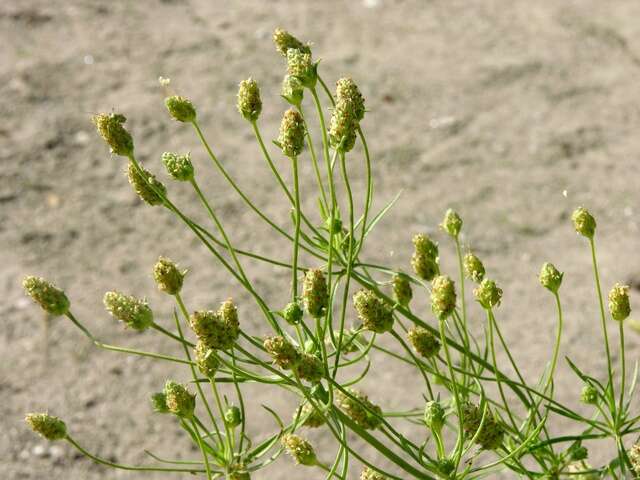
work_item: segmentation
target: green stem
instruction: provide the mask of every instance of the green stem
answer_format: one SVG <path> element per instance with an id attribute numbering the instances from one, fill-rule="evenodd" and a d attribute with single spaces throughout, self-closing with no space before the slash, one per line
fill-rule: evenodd
<path id="1" fill-rule="evenodd" d="M 191 422 L 194 430 L 195 436 L 197 440 L 198 446 L 202 454 L 204 460 L 205 468 L 208 480 L 212 479 L 210 466 L 209 463 L 208 456 L 203 446 L 202 441 L 196 422 L 191 417 Z"/>
<path id="2" fill-rule="evenodd" d="M 295 200 L 294 204 L 295 212 L 295 231 L 293 247 L 292 290 L 292 301 L 296 303 L 298 296 L 298 263 L 299 247 L 301 210 L 300 201 L 299 183 L 298 160 L 295 156 L 291 158 L 292 163 L 294 186 L 294 196 Z"/>

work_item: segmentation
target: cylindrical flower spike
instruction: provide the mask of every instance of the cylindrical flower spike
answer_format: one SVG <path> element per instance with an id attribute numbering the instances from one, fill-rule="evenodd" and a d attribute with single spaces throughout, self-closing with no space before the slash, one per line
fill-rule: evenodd
<path id="1" fill-rule="evenodd" d="M 291 302 L 286 305 L 282 312 L 282 315 L 286 322 L 291 325 L 295 325 L 299 324 L 303 317 L 303 310 L 297 302 Z"/>
<path id="2" fill-rule="evenodd" d="M 129 162 L 127 169 L 127 175 L 129 182 L 138 196 L 145 202 L 151 206 L 160 205 L 164 202 L 162 198 L 166 196 L 166 189 L 164 185 L 157 180 L 155 176 L 141 166 L 140 167 L 141 173 L 132 162 Z"/>
<path id="3" fill-rule="evenodd" d="M 293 434 L 284 434 L 281 439 L 281 443 L 288 454 L 291 455 L 298 464 L 308 466 L 313 466 L 317 464 L 317 460 L 315 452 L 312 446 L 308 441 L 297 435 Z"/>
<path id="4" fill-rule="evenodd" d="M 380 407 L 372 403 L 366 395 L 356 390 L 348 388 L 347 390 L 351 397 L 338 390 L 335 391 L 336 404 L 357 424 L 364 429 L 376 429 L 382 424 L 382 411 Z"/>
<path id="5" fill-rule="evenodd" d="M 387 480 L 387 477 L 373 470 L 368 467 L 365 467 L 361 473 L 360 478 L 360 480 Z"/>
<path id="6" fill-rule="evenodd" d="M 196 109 L 190 100 L 181 96 L 171 96 L 165 99 L 165 105 L 170 115 L 176 120 L 182 122 L 192 122 L 196 120 Z"/>
<path id="7" fill-rule="evenodd" d="M 230 320 L 224 320 L 220 310 L 218 312 L 210 311 L 198 311 L 191 313 L 189 321 L 190 325 L 194 332 L 202 342 L 210 348 L 214 349 L 227 350 L 233 347 L 239 335 L 239 329 L 238 324 L 233 321 L 233 315 Z"/>
<path id="8" fill-rule="evenodd" d="M 300 107 L 304 94 L 304 88 L 302 84 L 298 78 L 294 76 L 290 75 L 285 75 L 282 84 L 281 95 L 287 102 L 296 107 Z"/>
<path id="9" fill-rule="evenodd" d="M 53 441 L 62 439 L 66 437 L 67 432 L 65 423 L 57 417 L 44 413 L 28 413 L 25 418 L 26 423 L 37 433 L 46 439 Z"/>
<path id="10" fill-rule="evenodd" d="M 218 313 L 223 322 L 231 329 L 236 333 L 234 333 L 236 340 L 239 332 L 239 320 L 237 308 L 231 297 L 220 304 L 219 308 Z"/>
<path id="11" fill-rule="evenodd" d="M 432 311 L 441 319 L 448 317 L 454 310 L 456 305 L 456 295 L 454 283 L 447 275 L 439 275 L 433 279 L 431 286 L 432 287 L 431 296 Z"/>
<path id="12" fill-rule="evenodd" d="M 169 380 L 165 383 L 164 393 L 166 397 L 166 404 L 169 411 L 177 416 L 185 418 L 192 418 L 194 413 L 195 405 L 195 395 L 190 393 L 185 386 Z"/>
<path id="13" fill-rule="evenodd" d="M 323 364 L 315 355 L 307 353 L 302 353 L 297 363 L 293 367 L 294 372 L 300 379 L 305 380 L 311 383 L 317 383 L 324 377 L 324 371 Z"/>
<path id="14" fill-rule="evenodd" d="M 206 343 L 201 340 L 199 340 L 196 345 L 195 350 L 195 360 L 200 372 L 208 378 L 213 379 L 217 370 L 218 370 L 220 363 L 215 353 L 215 350 L 209 347 Z"/>
<path id="15" fill-rule="evenodd" d="M 495 419 L 492 413 L 487 409 L 481 431 L 474 441 L 484 449 L 489 450 L 495 450 L 501 446 L 504 436 L 504 429 Z M 483 412 L 475 405 L 468 403 L 463 407 L 463 427 L 468 437 L 472 438 L 476 433 L 481 424 Z"/>
<path id="16" fill-rule="evenodd" d="M 295 420 L 298 416 L 301 421 L 301 425 L 310 428 L 318 428 L 325 424 L 325 419 L 320 411 L 316 410 L 310 403 L 306 403 L 297 409 L 293 416 Z"/>
<path id="17" fill-rule="evenodd" d="M 240 82 L 237 97 L 237 107 L 240 114 L 249 122 L 254 122 L 258 119 L 262 109 L 262 104 L 259 87 L 256 81 L 251 78 L 249 78 Z"/>
<path id="18" fill-rule="evenodd" d="M 490 309 L 499 306 L 502 298 L 503 291 L 496 284 L 493 280 L 485 278 L 473 292 L 476 299 L 484 309 Z"/>
<path id="19" fill-rule="evenodd" d="M 153 275 L 156 283 L 159 289 L 160 290 L 170 295 L 175 295 L 179 293 L 183 285 L 185 273 L 180 271 L 175 263 L 169 259 L 161 256 L 153 267 Z"/>
<path id="20" fill-rule="evenodd" d="M 441 345 L 439 341 L 431 332 L 421 327 L 414 327 L 408 331 L 408 338 L 415 351 L 421 356 L 425 358 L 430 358 L 436 355 L 439 351 Z"/>
<path id="21" fill-rule="evenodd" d="M 392 283 L 395 300 L 401 305 L 407 307 L 412 299 L 413 295 L 411 284 L 407 276 L 401 273 L 397 273 L 393 275 Z"/>
<path id="22" fill-rule="evenodd" d="M 608 296 L 609 302 L 608 306 L 611 314 L 614 320 L 621 321 L 625 320 L 631 312 L 629 294 L 629 286 L 623 285 L 616 283 L 610 291 Z"/>
<path id="23" fill-rule="evenodd" d="M 239 408 L 235 406 L 230 406 L 225 412 L 224 419 L 225 417 L 225 422 L 229 427 L 234 428 L 241 424 L 242 418 L 241 412 Z"/>
<path id="24" fill-rule="evenodd" d="M 483 280 L 485 273 L 485 268 L 483 264 L 479 258 L 473 253 L 470 252 L 465 255 L 463 263 L 466 277 L 472 279 L 474 282 L 479 283 Z"/>
<path id="25" fill-rule="evenodd" d="M 640 444 L 634 444 L 628 452 L 628 456 L 633 468 L 636 475 L 640 476 Z"/>
<path id="26" fill-rule="evenodd" d="M 98 132 L 110 147 L 112 153 L 122 156 L 132 156 L 134 149 L 134 145 L 132 137 L 129 132 L 125 129 L 123 125 L 126 121 L 126 116 L 115 113 L 101 113 L 92 117 L 92 121 L 96 127 Z"/>
<path id="27" fill-rule="evenodd" d="M 558 271 L 554 265 L 548 262 L 543 264 L 540 274 L 539 278 L 542 285 L 553 293 L 557 293 L 562 283 L 563 273 Z"/>
<path id="28" fill-rule="evenodd" d="M 146 301 L 114 291 L 111 291 L 104 294 L 103 302 L 106 308 L 111 314 L 115 318 L 122 322 L 128 327 L 139 331 L 143 331 L 153 324 L 153 314 Z"/>
<path id="29" fill-rule="evenodd" d="M 332 147 L 339 149 L 343 152 L 349 152 L 355 146 L 357 121 L 353 115 L 344 104 L 336 103 L 331 116 L 329 127 L 329 136 Z"/>
<path id="30" fill-rule="evenodd" d="M 580 400 L 583 404 L 594 405 L 598 403 L 599 396 L 596 388 L 590 385 L 584 385 L 581 391 Z"/>
<path id="31" fill-rule="evenodd" d="M 299 40 L 288 32 L 279 28 L 276 28 L 273 33 L 273 40 L 277 50 L 282 56 L 287 57 L 287 53 L 289 49 L 296 49 L 301 51 L 301 52 L 310 54 L 311 52 L 308 44 L 304 44 Z"/>
<path id="32" fill-rule="evenodd" d="M 290 48 L 287 52 L 287 73 L 299 79 L 303 86 L 310 88 L 314 88 L 317 81 L 317 64 L 313 63 L 310 53 L 305 53 L 300 50 Z"/>
<path id="33" fill-rule="evenodd" d="M 428 401 L 425 407 L 424 418 L 426 426 L 433 431 L 440 434 L 445 422 L 445 411 L 439 402 L 435 401 Z"/>
<path id="34" fill-rule="evenodd" d="M 448 209 L 445 214 L 444 218 L 440 226 L 444 231 L 452 237 L 457 238 L 461 230 L 463 223 L 461 218 L 458 213 L 451 209 Z"/>
<path id="35" fill-rule="evenodd" d="M 166 403 L 166 395 L 163 390 L 163 392 L 157 392 L 151 395 L 151 399 L 152 407 L 154 412 L 163 414 L 170 413 Z"/>
<path id="36" fill-rule="evenodd" d="M 293 109 L 288 109 L 284 115 L 280 127 L 278 142 L 284 154 L 289 157 L 296 157 L 301 153 L 304 147 L 305 128 L 303 119 L 300 113 Z"/>
<path id="37" fill-rule="evenodd" d="M 181 155 L 171 152 L 163 152 L 161 159 L 165 166 L 167 171 L 171 177 L 178 181 L 191 181 L 194 177 L 194 168 L 191 160 L 190 153 L 188 153 Z"/>
<path id="38" fill-rule="evenodd" d="M 578 207 L 572 214 L 572 219 L 576 232 L 581 235 L 585 237 L 590 239 L 594 237 L 596 226 L 596 219 L 592 216 L 588 210 L 582 207 Z"/>
<path id="39" fill-rule="evenodd" d="M 434 242 L 425 234 L 418 234 L 413 237 L 413 241 L 415 248 L 411 261 L 411 264 L 415 273 L 422 279 L 430 282 L 435 276 L 439 274 L 438 257 L 438 245 Z"/>
<path id="40" fill-rule="evenodd" d="M 365 329 L 378 333 L 384 333 L 389 331 L 393 326 L 394 321 L 392 308 L 388 305 L 373 292 L 369 290 L 363 290 L 356 293 L 353 298 L 354 305 L 359 317 L 362 322 Z"/>
<path id="41" fill-rule="evenodd" d="M 46 280 L 40 277 L 31 276 L 27 276 L 23 281 L 22 285 L 28 295 L 48 313 L 51 315 L 58 316 L 64 315 L 69 311 L 70 303 L 65 293 Z"/>
<path id="42" fill-rule="evenodd" d="M 323 272 L 319 269 L 311 269 L 306 272 L 303 284 L 303 291 L 302 295 L 305 307 L 310 316 L 314 318 L 319 318 L 323 316 L 327 307 L 328 301 L 328 294 L 326 281 Z"/>
<path id="43" fill-rule="evenodd" d="M 281 336 L 274 336 L 265 338 L 263 345 L 268 354 L 272 357 L 274 363 L 284 369 L 291 369 L 299 363 L 301 358 L 301 354 L 288 340 Z"/>
<path id="44" fill-rule="evenodd" d="M 339 79 L 336 83 L 336 102 L 344 105 L 354 119 L 358 123 L 363 120 L 366 111 L 364 98 L 356 84 L 351 78 L 346 77 Z"/>

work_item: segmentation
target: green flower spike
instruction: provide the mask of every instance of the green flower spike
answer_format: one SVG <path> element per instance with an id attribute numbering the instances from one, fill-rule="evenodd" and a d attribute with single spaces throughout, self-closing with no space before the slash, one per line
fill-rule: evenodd
<path id="1" fill-rule="evenodd" d="M 462 227 L 463 223 L 461 218 L 458 213 L 451 209 L 448 209 L 445 214 L 444 218 L 440 226 L 447 234 L 454 238 L 458 237 Z"/>
<path id="2" fill-rule="evenodd" d="M 241 424 L 242 420 L 241 412 L 239 408 L 235 406 L 230 406 L 226 411 L 224 415 L 225 422 L 230 428 L 234 428 Z"/>
<path id="3" fill-rule="evenodd" d="M 382 422 L 381 418 L 382 414 L 381 408 L 370 401 L 366 395 L 356 390 L 348 388 L 347 390 L 351 396 L 349 396 L 338 390 L 335 391 L 336 403 L 356 424 L 365 429 L 375 429 L 379 427 Z"/>
<path id="4" fill-rule="evenodd" d="M 328 304 L 328 294 L 326 281 L 323 272 L 318 269 L 311 269 L 306 272 L 303 284 L 303 291 L 302 295 L 305 307 L 310 316 L 314 318 L 319 318 L 323 316 Z"/>
<path id="5" fill-rule="evenodd" d="M 596 219 L 592 216 L 588 210 L 582 207 L 580 207 L 574 211 L 572 215 L 572 219 L 576 232 L 581 235 L 587 238 L 592 239 L 595 233 L 596 225 Z"/>
<path id="6" fill-rule="evenodd" d="M 297 364 L 293 365 L 293 370 L 300 379 L 305 380 L 311 383 L 317 383 L 324 377 L 324 370 L 322 362 L 313 354 L 306 353 L 302 353 Z"/>
<path id="7" fill-rule="evenodd" d="M 171 96 L 165 99 L 165 104 L 169 113 L 175 120 L 188 123 L 196 120 L 196 111 L 194 106 L 191 101 L 184 97 L 180 96 Z"/>
<path id="8" fill-rule="evenodd" d="M 152 394 L 151 399 L 152 407 L 154 412 L 163 414 L 170 413 L 166 403 L 166 394 L 163 392 L 159 392 Z"/>
<path id="9" fill-rule="evenodd" d="M 309 403 L 305 403 L 305 404 L 299 407 L 293 415 L 294 419 L 297 417 L 301 420 L 301 425 L 310 428 L 318 428 L 325 424 L 325 420 L 321 412 L 316 409 Z"/>
<path id="10" fill-rule="evenodd" d="M 169 411 L 170 412 L 182 418 L 192 418 L 194 413 L 195 405 L 195 395 L 190 393 L 185 386 L 169 380 L 165 383 L 164 393 L 166 397 L 166 404 Z"/>
<path id="11" fill-rule="evenodd" d="M 309 88 L 314 88 L 317 81 L 317 63 L 312 62 L 311 54 L 294 48 L 287 49 L 287 73 L 292 76 L 298 78 L 303 86 Z"/>
<path id="12" fill-rule="evenodd" d="M 563 273 L 558 271 L 554 265 L 548 262 L 543 264 L 540 274 L 539 278 L 542 285 L 553 293 L 557 293 L 562 283 Z"/>
<path id="13" fill-rule="evenodd" d="M 159 289 L 160 290 L 170 295 L 175 295 L 179 293 L 183 285 L 185 273 L 180 271 L 175 263 L 174 263 L 169 259 L 161 256 L 153 267 L 153 275 L 156 283 Z"/>
<path id="14" fill-rule="evenodd" d="M 339 79 L 336 83 L 336 95 L 337 103 L 344 105 L 354 120 L 358 123 L 363 120 L 366 111 L 364 98 L 354 81 L 349 77 Z"/>
<path id="15" fill-rule="evenodd" d="M 628 455 L 633 468 L 636 475 L 640 476 L 640 444 L 636 444 L 628 451 Z"/>
<path id="16" fill-rule="evenodd" d="M 373 470 L 368 467 L 365 467 L 361 473 L 360 478 L 360 480 L 387 480 L 387 477 Z"/>
<path id="17" fill-rule="evenodd" d="M 430 429 L 435 432 L 440 433 L 444 425 L 445 421 L 445 411 L 439 402 L 435 401 L 428 401 L 425 407 L 424 418 L 426 426 Z"/>
<path id="18" fill-rule="evenodd" d="M 496 284 L 493 280 L 485 278 L 473 292 L 477 301 L 480 303 L 483 308 L 488 309 L 496 307 L 500 305 L 503 292 Z"/>
<path id="19" fill-rule="evenodd" d="M 408 331 L 408 338 L 415 351 L 424 358 L 430 358 L 434 356 L 439 352 L 441 344 L 437 338 L 429 331 L 421 327 L 414 327 Z"/>
<path id="20" fill-rule="evenodd" d="M 151 206 L 160 205 L 163 203 L 162 197 L 166 195 L 166 189 L 164 185 L 157 180 L 155 176 L 141 166 L 140 167 L 141 173 L 132 162 L 129 162 L 127 169 L 127 174 L 129 182 L 138 196 L 145 202 Z"/>
<path id="21" fill-rule="evenodd" d="M 300 361 L 301 355 L 298 351 L 288 340 L 281 336 L 273 336 L 265 338 L 263 345 L 268 354 L 272 357 L 274 364 L 286 370 L 291 369 L 297 365 Z"/>
<path id="22" fill-rule="evenodd" d="M 392 283 L 394 295 L 395 300 L 401 305 L 407 307 L 412 299 L 413 295 L 411 284 L 407 276 L 401 273 L 397 273 L 393 275 Z"/>
<path id="23" fill-rule="evenodd" d="M 48 313 L 55 316 L 65 315 L 69 311 L 70 303 L 65 293 L 46 280 L 40 277 L 30 276 L 26 276 L 22 283 L 23 287 L 28 295 Z"/>
<path id="24" fill-rule="evenodd" d="M 256 81 L 251 78 L 249 78 L 240 82 L 237 97 L 237 107 L 239 112 L 247 121 L 254 122 L 258 119 L 262 109 L 262 104 L 259 87 Z"/>
<path id="25" fill-rule="evenodd" d="M 439 274 L 438 255 L 438 245 L 434 242 L 425 234 L 418 234 L 413 237 L 413 242 L 415 247 L 411 262 L 413 269 L 417 276 L 424 280 L 429 281 L 433 280 L 434 277 Z"/>
<path id="26" fill-rule="evenodd" d="M 123 125 L 126 121 L 126 116 L 115 113 L 101 113 L 92 117 L 92 121 L 96 127 L 98 132 L 105 141 L 110 147 L 112 153 L 122 156 L 132 156 L 134 149 L 134 145 L 132 137 L 129 132 L 125 129 Z"/>
<path id="27" fill-rule="evenodd" d="M 614 320 L 621 321 L 625 320 L 629 315 L 631 311 L 630 305 L 629 292 L 630 287 L 616 283 L 610 291 L 608 296 L 609 302 L 608 306 L 611 314 Z"/>
<path id="28" fill-rule="evenodd" d="M 206 343 L 201 340 L 199 340 L 196 345 L 195 350 L 195 360 L 200 372 L 208 378 L 213 379 L 217 370 L 218 370 L 220 363 L 215 353 L 215 350 L 209 347 Z"/>
<path id="29" fill-rule="evenodd" d="M 64 422 L 57 417 L 44 413 L 28 413 L 25 418 L 26 423 L 37 433 L 46 439 L 53 441 L 62 439 L 66 437 L 66 426 Z"/>
<path id="30" fill-rule="evenodd" d="M 298 78 L 294 76 L 290 75 L 285 75 L 282 83 L 281 96 L 289 103 L 294 106 L 299 108 L 303 99 L 304 93 L 304 88 L 302 84 Z"/>
<path id="31" fill-rule="evenodd" d="M 280 127 L 280 131 L 278 139 L 279 146 L 284 154 L 289 157 L 296 157 L 301 153 L 304 147 L 305 139 L 304 141 L 305 131 L 304 120 L 299 112 L 291 108 L 285 112 Z"/>
<path id="32" fill-rule="evenodd" d="M 474 441 L 486 450 L 495 450 L 501 446 L 504 436 L 504 429 L 495 419 L 492 413 L 487 409 L 482 429 Z M 463 427 L 465 432 L 469 438 L 473 438 L 478 430 L 482 420 L 482 410 L 473 404 L 467 403 L 463 409 Z"/>
<path id="33" fill-rule="evenodd" d="M 483 279 L 485 274 L 485 269 L 483 264 L 477 256 L 470 252 L 465 255 L 463 263 L 464 266 L 465 276 L 470 279 L 479 284 Z"/>
<path id="34" fill-rule="evenodd" d="M 390 331 L 393 326 L 394 321 L 392 308 L 388 305 L 373 292 L 369 290 L 363 290 L 356 293 L 353 298 L 354 305 L 359 317 L 362 322 L 365 329 L 378 333 L 384 333 Z"/>
<path id="35" fill-rule="evenodd" d="M 168 173 L 171 177 L 178 181 L 191 181 L 194 177 L 194 168 L 191 160 L 190 153 L 188 153 L 181 155 L 171 152 L 164 152 L 161 157 L 162 161 L 165 166 Z"/>
<path id="36" fill-rule="evenodd" d="M 277 50 L 282 56 L 287 57 L 288 49 L 296 49 L 304 53 L 310 54 L 311 52 L 309 45 L 303 43 L 288 32 L 279 28 L 276 28 L 273 33 L 273 40 Z"/>
<path id="37" fill-rule="evenodd" d="M 454 283 L 447 275 L 439 275 L 433 279 L 431 286 L 431 298 L 432 310 L 440 320 L 449 316 L 454 311 L 456 304 L 456 295 Z"/>
<path id="38" fill-rule="evenodd" d="M 303 310 L 297 302 L 291 302 L 287 304 L 281 313 L 286 322 L 291 325 L 295 325 L 299 324 L 303 317 Z"/>
<path id="39" fill-rule="evenodd" d="M 317 465 L 317 460 L 315 452 L 312 446 L 308 441 L 297 435 L 293 434 L 284 434 L 281 439 L 281 443 L 288 454 L 291 455 L 298 464 L 308 466 L 312 466 Z"/>
<path id="40" fill-rule="evenodd" d="M 228 350 L 233 347 L 239 335 L 239 324 L 233 303 L 230 300 L 223 303 L 221 307 L 217 312 L 213 311 L 197 311 L 192 313 L 189 320 L 191 328 L 198 337 L 208 348 L 215 349 Z"/>
<path id="41" fill-rule="evenodd" d="M 104 294 L 103 302 L 106 308 L 114 318 L 122 322 L 128 327 L 138 331 L 142 331 L 153 325 L 153 314 L 146 301 L 114 291 L 111 291 Z"/>

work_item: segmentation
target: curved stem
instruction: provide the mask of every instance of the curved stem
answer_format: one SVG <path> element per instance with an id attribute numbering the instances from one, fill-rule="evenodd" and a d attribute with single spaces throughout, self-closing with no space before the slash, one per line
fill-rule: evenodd
<path id="1" fill-rule="evenodd" d="M 299 185 L 298 160 L 295 156 L 291 158 L 293 173 L 294 187 L 295 231 L 293 246 L 292 291 L 292 301 L 296 303 L 298 295 L 298 263 L 299 247 L 300 229 L 301 211 Z"/>

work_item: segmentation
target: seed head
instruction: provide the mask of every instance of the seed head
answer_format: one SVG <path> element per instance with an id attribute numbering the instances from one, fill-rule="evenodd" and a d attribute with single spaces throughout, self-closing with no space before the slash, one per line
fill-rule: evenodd
<path id="1" fill-rule="evenodd" d="M 392 282 L 394 297 L 398 304 L 407 307 L 412 299 L 413 295 L 411 284 L 407 276 L 400 273 L 396 273 L 393 277 Z"/>
<path id="2" fill-rule="evenodd" d="M 325 424 L 325 420 L 321 412 L 308 403 L 306 403 L 299 407 L 294 414 L 294 418 L 299 417 L 303 426 L 310 428 L 317 428 Z"/>
<path id="3" fill-rule="evenodd" d="M 317 464 L 317 460 L 315 452 L 312 446 L 308 441 L 297 435 L 293 434 L 284 434 L 281 439 L 281 442 L 287 453 L 293 457 L 297 464 L 308 466 L 313 466 Z"/>
<path id="4" fill-rule="evenodd" d="M 154 412 L 163 414 L 170 413 L 166 403 L 166 396 L 164 392 L 159 392 L 152 394 L 151 399 L 152 407 Z"/>
<path id="5" fill-rule="evenodd" d="M 431 287 L 432 287 L 431 294 L 432 311 L 441 319 L 448 317 L 453 311 L 456 305 L 456 295 L 454 283 L 447 275 L 439 275 L 432 280 Z"/>
<path id="6" fill-rule="evenodd" d="M 230 406 L 226 411 L 224 416 L 225 422 L 228 426 L 232 428 L 236 427 L 242 423 L 242 417 L 241 412 L 239 408 L 235 406 Z"/>
<path id="7" fill-rule="evenodd" d="M 125 295 L 116 291 L 111 291 L 104 294 L 103 302 L 106 308 L 114 318 L 122 322 L 128 327 L 138 331 L 143 331 L 153 324 L 153 314 L 146 301 L 135 297 Z"/>
<path id="8" fill-rule="evenodd" d="M 357 122 L 352 111 L 343 103 L 337 102 L 332 112 L 329 127 L 329 136 L 332 147 L 340 149 L 343 152 L 349 152 L 355 146 Z"/>
<path id="9" fill-rule="evenodd" d="M 302 295 L 305 307 L 310 316 L 314 318 L 319 318 L 323 316 L 327 307 L 328 301 L 328 294 L 326 282 L 323 272 L 319 269 L 311 269 L 306 272 L 303 284 L 303 291 Z"/>
<path id="10" fill-rule="evenodd" d="M 365 467 L 361 473 L 360 478 L 360 480 L 387 480 L 387 477 L 373 470 L 368 467 Z"/>
<path id="11" fill-rule="evenodd" d="M 623 285 L 616 283 L 610 291 L 608 296 L 609 302 L 608 306 L 611 314 L 614 320 L 623 321 L 628 317 L 631 311 L 629 296 L 629 286 Z"/>
<path id="12" fill-rule="evenodd" d="M 500 304 L 503 292 L 496 284 L 493 280 L 485 278 L 473 292 L 476 299 L 484 309 L 490 309 L 499 306 Z"/>
<path id="13" fill-rule="evenodd" d="M 311 383 L 317 383 L 324 377 L 324 370 L 322 362 L 314 355 L 307 353 L 302 353 L 297 364 L 293 365 L 293 370 L 300 379 L 306 380 Z"/>
<path id="14" fill-rule="evenodd" d="M 303 99 L 304 93 L 304 88 L 301 82 L 297 77 L 290 75 L 285 75 L 282 85 L 281 96 L 289 103 L 294 106 L 299 107 Z"/>
<path id="15" fill-rule="evenodd" d="M 170 259 L 161 256 L 154 266 L 153 273 L 154 278 L 157 285 L 160 290 L 170 295 L 175 295 L 179 293 L 183 285 L 185 273 L 180 271 L 175 263 L 173 263 Z"/>
<path id="16" fill-rule="evenodd" d="M 134 145 L 132 137 L 129 132 L 125 129 L 123 125 L 126 121 L 125 115 L 114 113 L 101 113 L 92 117 L 92 121 L 96 127 L 98 132 L 105 141 L 110 147 L 112 153 L 122 156 L 132 156 L 134 149 Z"/>
<path id="17" fill-rule="evenodd" d="M 216 355 L 215 350 L 209 347 L 206 343 L 199 339 L 195 348 L 195 358 L 199 371 L 208 378 L 213 379 L 217 370 L 218 370 L 220 363 Z"/>
<path id="18" fill-rule="evenodd" d="M 288 32 L 279 28 L 276 28 L 273 33 L 273 40 L 277 50 L 282 56 L 287 57 L 288 49 L 296 49 L 304 53 L 310 54 L 311 52 L 308 44 L 304 44 Z"/>
<path id="19" fill-rule="evenodd" d="M 392 329 L 394 321 L 392 308 L 388 305 L 373 292 L 369 290 L 363 290 L 356 293 L 353 297 L 354 305 L 359 317 L 362 322 L 365 329 L 378 333 L 384 333 Z"/>
<path id="20" fill-rule="evenodd" d="M 66 436 L 66 426 L 64 422 L 57 417 L 44 413 L 28 413 L 25 418 L 26 423 L 37 433 L 46 439 L 53 441 L 65 438 Z"/>
<path id="21" fill-rule="evenodd" d="M 302 319 L 303 315 L 303 310 L 297 302 L 291 302 L 286 305 L 282 312 L 283 317 L 287 323 L 291 325 L 295 325 L 299 324 Z"/>
<path id="22" fill-rule="evenodd" d="M 458 213 L 451 209 L 448 209 L 445 214 L 444 218 L 440 226 L 444 231 L 452 237 L 457 238 L 461 230 L 463 223 L 461 218 Z"/>
<path id="23" fill-rule="evenodd" d="M 376 429 L 382 424 L 382 412 L 381 408 L 370 401 L 366 395 L 356 390 L 348 388 L 346 389 L 350 396 L 345 394 L 341 391 L 337 390 L 335 392 L 336 403 L 356 424 L 365 429 Z"/>
<path id="24" fill-rule="evenodd" d="M 237 310 L 237 308 L 231 297 L 220 304 L 218 312 L 223 322 L 229 327 L 236 330 L 239 330 L 239 320 Z"/>
<path id="25" fill-rule="evenodd" d="M 278 142 L 284 154 L 289 157 L 296 157 L 301 153 L 304 147 L 304 140 L 305 132 L 304 121 L 300 113 L 293 109 L 288 109 L 284 115 L 280 127 Z"/>
<path id="26" fill-rule="evenodd" d="M 298 78 L 303 86 L 308 88 L 312 88 L 315 86 L 317 79 L 317 65 L 312 62 L 311 54 L 294 48 L 287 49 L 287 73 Z"/>
<path id="27" fill-rule="evenodd" d="M 477 256 L 470 252 L 465 255 L 463 263 L 466 277 L 472 279 L 475 283 L 480 283 L 484 277 L 485 273 L 485 269 L 483 264 Z"/>
<path id="28" fill-rule="evenodd" d="M 640 476 L 640 444 L 636 444 L 628 451 L 628 455 L 633 468 L 636 475 Z"/>
<path id="29" fill-rule="evenodd" d="M 425 358 L 430 358 L 438 354 L 441 345 L 439 340 L 429 331 L 421 327 L 414 327 L 408 331 L 408 338 L 414 349 L 418 354 Z"/>
<path id="30" fill-rule="evenodd" d="M 439 274 L 438 257 L 438 245 L 434 242 L 425 234 L 418 234 L 413 237 L 413 242 L 415 247 L 411 262 L 414 271 L 422 280 L 431 281 L 435 276 Z"/>
<path id="31" fill-rule="evenodd" d="M 596 219 L 592 216 L 588 210 L 582 207 L 578 207 L 572 214 L 572 219 L 576 232 L 581 235 L 585 237 L 590 239 L 594 237 L 596 226 Z"/>
<path id="32" fill-rule="evenodd" d="M 559 272 L 553 264 L 547 262 L 543 264 L 540 274 L 539 278 L 542 285 L 553 293 L 557 293 L 561 285 L 563 276 L 563 272 Z"/>
<path id="33" fill-rule="evenodd" d="M 498 448 L 502 445 L 504 434 L 504 429 L 494 417 L 487 407 L 484 422 L 482 425 L 482 429 L 474 441 L 484 449 L 489 450 L 494 450 Z M 463 429 L 470 439 L 475 435 L 481 424 L 483 412 L 475 405 L 471 403 L 466 403 L 463 409 Z"/>
<path id="34" fill-rule="evenodd" d="M 272 357 L 274 363 L 284 369 L 291 369 L 300 362 L 301 354 L 288 340 L 281 336 L 273 336 L 265 338 L 263 345 L 268 354 Z"/>
<path id="35" fill-rule="evenodd" d="M 445 421 L 445 411 L 439 402 L 435 401 L 428 401 L 425 407 L 424 419 L 426 426 L 435 432 L 439 433 L 444 425 Z"/>
<path id="36" fill-rule="evenodd" d="M 155 176 L 141 166 L 140 167 L 141 173 L 132 162 L 129 162 L 127 169 L 127 174 L 129 182 L 132 186 L 137 194 L 143 201 L 152 206 L 157 205 L 161 205 L 163 201 L 162 197 L 166 197 L 166 189 L 164 185 L 157 180 Z"/>
<path id="37" fill-rule="evenodd" d="M 164 152 L 161 157 L 168 173 L 171 177 L 178 181 L 191 181 L 194 177 L 194 169 L 189 152 L 183 155 L 171 152 Z"/>
<path id="38" fill-rule="evenodd" d="M 336 97 L 337 103 L 342 104 L 350 111 L 352 117 L 359 123 L 364 118 L 365 112 L 365 101 L 363 96 L 354 81 L 349 77 L 339 79 L 336 83 Z"/>
<path id="39" fill-rule="evenodd" d="M 195 394 L 190 393 L 185 386 L 170 380 L 165 383 L 164 393 L 166 397 L 166 404 L 169 411 L 174 414 L 180 417 L 187 418 L 193 417 L 195 406 Z"/>
<path id="40" fill-rule="evenodd" d="M 176 120 L 182 122 L 192 122 L 196 120 L 196 111 L 194 106 L 191 101 L 184 97 L 180 96 L 170 96 L 165 99 L 165 104 L 170 115 Z"/>
<path id="41" fill-rule="evenodd" d="M 40 277 L 30 276 L 26 276 L 22 283 L 23 287 L 28 295 L 48 313 L 55 316 L 65 315 L 69 311 L 70 303 L 65 293 L 46 280 Z"/>
<path id="42" fill-rule="evenodd" d="M 191 328 L 201 341 L 208 347 L 212 349 L 228 350 L 233 347 L 239 335 L 239 329 L 238 324 L 226 322 L 223 318 L 219 310 L 218 312 L 212 311 L 197 311 L 192 313 L 189 320 Z"/>
<path id="43" fill-rule="evenodd" d="M 585 404 L 590 405 L 596 405 L 598 402 L 598 393 L 595 387 L 587 384 L 582 388 L 580 397 L 580 401 Z"/>
<path id="44" fill-rule="evenodd" d="M 251 78 L 249 78 L 240 82 L 237 97 L 237 107 L 240 114 L 248 121 L 253 122 L 257 120 L 262 110 L 262 102 L 260 96 L 260 90 L 256 81 Z"/>

